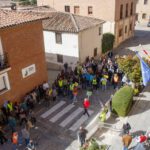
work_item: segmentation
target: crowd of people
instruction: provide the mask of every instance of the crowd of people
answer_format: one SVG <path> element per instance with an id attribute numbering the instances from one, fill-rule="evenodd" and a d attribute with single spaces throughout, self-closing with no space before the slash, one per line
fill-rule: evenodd
<path id="1" fill-rule="evenodd" d="M 26 94 L 23 98 L 22 102 L 18 103 L 18 102 L 5 101 L 0 110 L 0 142 L 2 146 L 5 142 L 11 141 L 13 145 L 13 149 L 15 150 L 17 149 L 17 145 L 22 145 L 23 143 L 23 138 L 26 146 L 30 147 L 34 150 L 34 147 L 33 142 L 31 139 L 30 132 L 31 128 L 37 129 L 38 128 L 36 125 L 36 118 L 35 114 L 33 110 L 37 103 L 41 103 L 43 99 L 46 99 L 46 93 L 48 88 L 49 90 L 49 84 L 46 82 L 44 82 L 44 83 L 36 87 L 30 92 Z M 8 138 L 8 134 L 9 130 L 11 133 L 11 137 Z"/>
<path id="2" fill-rule="evenodd" d="M 88 93 L 92 92 L 95 90 L 100 89 L 106 91 L 108 87 L 112 85 L 114 89 L 118 90 L 119 83 L 125 84 L 127 80 L 123 74 L 123 73 L 118 67 L 116 59 L 112 57 L 113 53 L 109 53 L 109 54 L 98 59 L 91 58 L 87 57 L 84 63 L 78 63 L 74 70 L 70 69 L 67 63 L 64 64 L 64 68 L 58 75 L 55 81 L 53 82 L 51 88 L 48 83 L 49 82 L 44 82 L 44 83 L 36 87 L 30 92 L 25 95 L 22 102 L 18 103 L 18 102 L 5 101 L 0 111 L 0 125 L 3 126 L 7 125 L 11 131 L 12 134 L 12 141 L 15 145 L 18 144 L 19 135 L 16 128 L 17 124 L 21 127 L 21 134 L 25 141 L 27 146 L 30 142 L 30 129 L 36 126 L 36 119 L 35 115 L 33 111 L 36 103 L 41 104 L 43 99 L 48 107 L 52 101 L 56 101 L 58 96 L 66 96 L 74 105 L 78 100 L 79 89 L 83 89 L 88 91 L 87 93 L 87 97 L 83 100 L 84 114 L 87 114 L 89 117 L 88 109 L 90 105 L 89 97 Z M 0 128 L 0 144 L 4 144 L 7 140 L 2 128 Z M 16 137 L 17 137 L 17 141 L 13 141 Z"/>

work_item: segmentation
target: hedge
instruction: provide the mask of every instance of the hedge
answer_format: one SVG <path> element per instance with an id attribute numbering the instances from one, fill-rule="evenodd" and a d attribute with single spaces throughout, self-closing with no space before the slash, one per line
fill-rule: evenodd
<path id="1" fill-rule="evenodd" d="M 116 92 L 112 99 L 112 108 L 115 113 L 117 113 L 118 116 L 123 116 L 123 117 L 127 115 L 128 114 L 130 110 L 132 105 L 133 97 L 134 90 L 129 86 L 125 86 L 123 87 Z"/>
<path id="2" fill-rule="evenodd" d="M 108 51 L 113 49 L 113 48 L 115 37 L 112 33 L 105 33 L 104 35 L 103 33 L 102 46 L 102 53 L 106 53 Z"/>

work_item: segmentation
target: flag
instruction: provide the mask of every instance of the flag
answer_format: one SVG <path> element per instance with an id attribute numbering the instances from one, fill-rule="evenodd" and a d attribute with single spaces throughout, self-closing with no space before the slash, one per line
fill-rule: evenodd
<path id="1" fill-rule="evenodd" d="M 137 57 L 140 59 L 141 68 L 143 83 L 143 85 L 146 86 L 149 81 L 150 83 L 150 69 L 146 62 L 142 59 L 138 53 L 136 52 Z"/>
<path id="2" fill-rule="evenodd" d="M 143 50 L 143 51 L 148 57 L 149 59 L 150 57 L 150 56 L 146 50 Z"/>

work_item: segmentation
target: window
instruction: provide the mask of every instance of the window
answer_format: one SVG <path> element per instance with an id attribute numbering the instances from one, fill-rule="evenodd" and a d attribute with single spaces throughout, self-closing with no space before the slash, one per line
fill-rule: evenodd
<path id="1" fill-rule="evenodd" d="M 138 18 L 139 14 L 137 12 L 136 14 L 136 21 L 138 21 Z"/>
<path id="2" fill-rule="evenodd" d="M 125 27 L 125 33 L 127 33 L 127 24 Z"/>
<path id="3" fill-rule="evenodd" d="M 148 0 L 144 0 L 144 5 L 148 4 Z"/>
<path id="4" fill-rule="evenodd" d="M 98 56 L 97 55 L 97 48 L 94 48 L 94 57 Z"/>
<path id="5" fill-rule="evenodd" d="M 0 55 L 4 54 L 3 53 L 3 49 L 1 37 L 0 38 Z"/>
<path id="6" fill-rule="evenodd" d="M 56 37 L 56 43 L 61 44 L 62 44 L 62 37 L 61 33 L 55 33 Z"/>
<path id="7" fill-rule="evenodd" d="M 9 90 L 10 88 L 10 86 L 8 78 L 8 74 L 7 73 L 3 73 L 5 74 L 0 75 L 0 94 L 2 94 L 4 92 Z"/>
<path id="8" fill-rule="evenodd" d="M 123 5 L 120 5 L 120 19 L 124 18 L 123 17 Z"/>
<path id="9" fill-rule="evenodd" d="M 79 14 L 79 8 L 80 10 L 79 6 L 74 6 L 74 14 Z"/>
<path id="10" fill-rule="evenodd" d="M 93 7 L 92 6 L 88 6 L 88 14 L 93 14 Z"/>
<path id="11" fill-rule="evenodd" d="M 102 33 L 102 27 L 99 27 L 99 35 L 103 34 Z"/>
<path id="12" fill-rule="evenodd" d="M 132 31 L 132 23 L 130 23 L 130 25 L 129 30 Z"/>
<path id="13" fill-rule="evenodd" d="M 57 54 L 57 62 L 62 63 L 63 63 L 63 55 Z"/>
<path id="14" fill-rule="evenodd" d="M 126 17 L 128 17 L 128 2 L 126 5 Z"/>
<path id="15" fill-rule="evenodd" d="M 65 12 L 70 12 L 70 6 L 65 6 Z"/>
<path id="16" fill-rule="evenodd" d="M 133 1 L 131 4 L 130 14 L 132 17 L 133 13 Z"/>
<path id="17" fill-rule="evenodd" d="M 144 12 L 142 15 L 142 19 L 146 19 L 146 14 Z"/>
<path id="18" fill-rule="evenodd" d="M 123 36 L 122 35 L 122 29 L 120 29 L 119 32 L 119 37 Z"/>

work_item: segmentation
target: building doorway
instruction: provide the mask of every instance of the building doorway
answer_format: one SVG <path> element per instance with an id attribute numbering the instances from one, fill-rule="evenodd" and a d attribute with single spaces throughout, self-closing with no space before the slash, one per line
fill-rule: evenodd
<path id="1" fill-rule="evenodd" d="M 94 48 L 94 57 L 98 56 L 97 55 L 97 48 Z"/>

